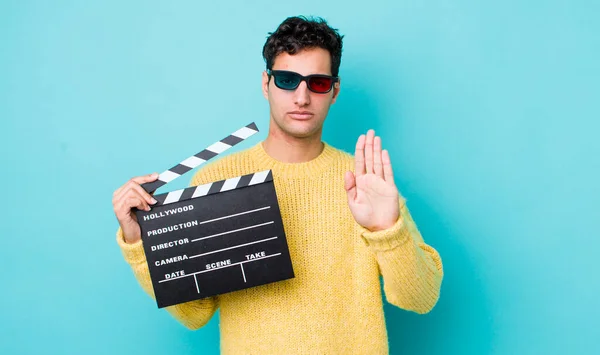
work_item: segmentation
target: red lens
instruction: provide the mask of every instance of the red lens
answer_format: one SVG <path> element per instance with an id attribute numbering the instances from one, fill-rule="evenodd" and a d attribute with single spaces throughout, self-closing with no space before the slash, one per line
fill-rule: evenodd
<path id="1" fill-rule="evenodd" d="M 318 93 L 324 93 L 328 92 L 331 88 L 332 87 L 333 79 L 324 77 L 313 77 L 309 79 L 308 84 L 311 90 L 312 90 Z"/>

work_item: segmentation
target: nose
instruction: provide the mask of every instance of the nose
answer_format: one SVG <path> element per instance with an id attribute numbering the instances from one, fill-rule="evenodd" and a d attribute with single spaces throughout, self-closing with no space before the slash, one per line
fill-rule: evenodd
<path id="1" fill-rule="evenodd" d="M 306 106 L 310 104 L 310 94 L 309 90 L 305 81 L 302 81 L 299 85 L 294 92 L 294 103 L 300 107 Z"/>

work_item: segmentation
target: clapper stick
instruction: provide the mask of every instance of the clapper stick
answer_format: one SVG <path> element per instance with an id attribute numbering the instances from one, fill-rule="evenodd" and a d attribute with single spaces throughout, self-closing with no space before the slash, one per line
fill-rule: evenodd
<path id="1" fill-rule="evenodd" d="M 151 194 L 162 186 L 170 182 L 189 171 L 201 165 L 207 161 L 218 155 L 258 132 L 258 128 L 254 122 L 234 132 L 230 135 L 221 140 L 216 142 L 200 152 L 184 160 L 175 166 L 167 170 L 160 174 L 157 180 L 140 185 L 146 191 Z"/>

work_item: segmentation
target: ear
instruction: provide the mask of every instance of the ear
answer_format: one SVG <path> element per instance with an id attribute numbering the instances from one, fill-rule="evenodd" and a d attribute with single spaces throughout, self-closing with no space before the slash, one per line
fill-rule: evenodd
<path id="1" fill-rule="evenodd" d="M 268 101 L 268 95 L 269 87 L 268 89 L 269 83 L 269 78 L 267 73 L 265 69 L 262 74 L 262 89 L 263 95 Z"/>
<path id="2" fill-rule="evenodd" d="M 341 79 L 340 77 L 336 83 L 334 83 L 333 91 L 333 95 L 331 104 L 334 104 L 336 101 L 340 91 Z"/>

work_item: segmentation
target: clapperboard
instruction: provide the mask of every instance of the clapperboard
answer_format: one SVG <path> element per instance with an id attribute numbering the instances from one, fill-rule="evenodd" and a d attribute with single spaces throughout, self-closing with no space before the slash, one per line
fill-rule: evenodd
<path id="1" fill-rule="evenodd" d="M 142 240 L 157 303 L 159 308 L 292 278 L 294 274 L 285 235 L 271 169 L 153 196 L 158 202 L 152 206 L 150 211 L 136 210 L 136 216 L 141 228 Z M 157 180 L 141 185 L 149 194 L 160 187 L 211 159 L 259 131 L 255 124 L 251 123 L 159 175 Z"/>

